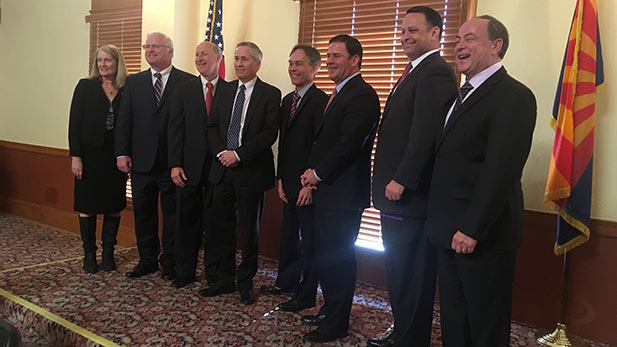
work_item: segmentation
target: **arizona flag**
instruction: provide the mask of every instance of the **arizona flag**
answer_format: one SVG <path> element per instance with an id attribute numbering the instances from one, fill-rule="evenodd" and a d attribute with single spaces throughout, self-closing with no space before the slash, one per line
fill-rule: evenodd
<path id="1" fill-rule="evenodd" d="M 596 90 L 604 83 L 603 66 L 597 16 L 596 0 L 578 0 L 570 30 L 569 38 L 559 80 L 551 122 L 555 132 L 554 142 L 545 194 L 545 203 L 558 211 L 557 234 L 554 251 L 558 256 L 588 241 L 590 234 L 589 224 L 590 220 L 591 202 L 595 107 Z"/>
<path id="2" fill-rule="evenodd" d="M 222 27 L 222 18 L 223 20 L 222 11 L 222 0 L 210 0 L 210 2 L 206 24 L 205 39 L 204 41 L 208 41 L 213 43 L 219 46 L 222 52 L 224 50 Z M 224 52 L 223 54 L 223 58 L 220 64 L 219 69 L 219 76 L 224 79 L 225 77 L 225 67 Z"/>

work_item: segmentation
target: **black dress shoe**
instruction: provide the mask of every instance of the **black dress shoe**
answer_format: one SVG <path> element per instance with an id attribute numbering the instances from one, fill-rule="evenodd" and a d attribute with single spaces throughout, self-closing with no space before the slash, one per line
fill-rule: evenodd
<path id="1" fill-rule="evenodd" d="M 315 315 L 310 315 L 302 316 L 301 320 L 304 325 L 317 326 L 324 320 L 325 316 L 326 315 L 322 315 L 319 314 Z"/>
<path id="2" fill-rule="evenodd" d="M 298 301 L 294 299 L 290 300 L 282 303 L 278 306 L 281 311 L 292 312 L 296 312 L 309 308 L 313 307 L 316 305 L 313 303 L 306 303 Z"/>
<path id="3" fill-rule="evenodd" d="M 132 271 L 125 273 L 126 277 L 133 278 L 141 277 L 155 272 L 158 271 L 158 266 L 154 264 L 155 265 L 137 265 Z"/>
<path id="4" fill-rule="evenodd" d="M 303 336 L 303 340 L 306 342 L 324 343 L 334 341 L 340 338 L 346 337 L 349 334 L 346 332 L 340 332 L 338 333 L 326 331 L 326 330 L 320 327 L 308 333 Z"/>
<path id="5" fill-rule="evenodd" d="M 270 295 L 292 295 L 291 291 L 287 291 L 277 286 L 273 286 L 263 285 L 260 288 L 260 292 Z"/>
<path id="6" fill-rule="evenodd" d="M 178 289 L 182 288 L 193 282 L 196 279 L 193 277 L 186 277 L 180 276 L 178 277 L 177 277 L 173 280 L 171 286 L 177 289 Z"/>
<path id="7" fill-rule="evenodd" d="M 240 291 L 240 300 L 242 304 L 246 305 L 250 305 L 255 303 L 255 299 L 254 297 L 253 290 L 251 289 L 246 290 Z"/>
<path id="8" fill-rule="evenodd" d="M 234 285 L 224 286 L 214 285 L 216 286 L 210 286 L 203 289 L 199 290 L 198 294 L 201 296 L 206 297 L 211 297 L 216 296 L 222 294 L 227 294 L 235 292 L 235 287 Z"/>
<path id="9" fill-rule="evenodd" d="M 368 346 L 379 347 L 385 347 L 394 346 L 394 341 L 391 335 L 387 335 L 389 336 L 382 337 L 378 337 L 369 339 L 367 343 Z"/>
<path id="10" fill-rule="evenodd" d="M 161 278 L 169 280 L 174 280 L 176 277 L 177 276 L 175 267 L 170 266 L 166 266 L 162 268 Z"/>

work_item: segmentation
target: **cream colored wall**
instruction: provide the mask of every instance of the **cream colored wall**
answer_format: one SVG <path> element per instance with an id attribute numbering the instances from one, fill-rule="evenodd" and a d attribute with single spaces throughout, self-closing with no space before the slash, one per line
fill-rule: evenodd
<path id="1" fill-rule="evenodd" d="M 39 0 L 2 0 L 2 21 L 0 25 L 0 120 L 0 139 L 10 141 L 62 148 L 68 148 L 67 138 L 68 114 L 73 90 L 78 80 L 88 74 L 89 26 L 84 20 L 90 9 L 90 0 L 46 0 L 44 7 Z M 234 79 L 233 64 L 233 49 L 237 42 L 245 40 L 254 41 L 261 47 L 264 57 L 259 76 L 265 81 L 279 87 L 284 93 L 292 89 L 286 70 L 289 51 L 297 40 L 299 9 L 298 3 L 291 0 L 227 0 L 224 5 L 224 34 L 226 49 L 227 80 Z M 143 36 L 154 30 L 165 32 L 175 40 L 174 65 L 196 74 L 193 60 L 195 45 L 203 39 L 208 0 L 143 0 Z M 148 67 L 144 60 L 142 67 Z"/>
<path id="2" fill-rule="evenodd" d="M 43 3 L 39 0 L 1 0 L 2 20 L 0 27 L 0 139 L 10 141 L 63 148 L 67 148 L 68 113 L 73 90 L 78 80 L 88 74 L 89 28 L 84 19 L 90 8 L 90 1 L 78 0 L 47 0 Z"/>
<path id="3" fill-rule="evenodd" d="M 538 116 L 532 149 L 524 174 L 523 180 L 526 208 L 535 210 L 548 211 L 543 202 L 543 197 L 554 135 L 549 123 L 558 79 L 576 0 L 478 0 L 477 15 L 489 14 L 501 20 L 510 32 L 510 47 L 503 62 L 510 74 L 528 86 L 535 94 L 538 104 Z M 617 17 L 617 2 L 610 0 L 598 0 L 599 18 L 604 61 L 605 83 L 604 90 L 597 97 L 593 185 L 592 218 L 617 221 L 617 162 L 613 151 L 617 148 L 617 104 L 611 100 L 611 96 L 617 95 L 617 66 L 615 65 L 617 49 L 617 25 L 613 19 Z"/>

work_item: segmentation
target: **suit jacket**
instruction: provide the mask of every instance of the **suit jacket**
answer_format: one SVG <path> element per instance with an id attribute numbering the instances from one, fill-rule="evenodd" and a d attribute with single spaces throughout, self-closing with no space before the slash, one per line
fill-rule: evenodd
<path id="1" fill-rule="evenodd" d="M 240 159 L 238 166 L 230 169 L 235 171 L 246 179 L 250 187 L 256 191 L 264 191 L 274 187 L 274 170 L 273 155 L 271 147 L 276 140 L 279 124 L 281 93 L 279 89 L 264 82 L 257 78 L 249 103 L 242 132 L 242 145 L 235 150 Z M 211 113 L 207 123 L 207 131 L 212 151 L 214 156 L 210 172 L 209 179 L 213 184 L 218 184 L 222 179 L 226 169 L 216 158 L 216 154 L 227 149 L 227 135 L 236 93 L 238 86 L 238 79 L 223 88 L 217 89 L 217 96 L 213 102 Z"/>
<path id="2" fill-rule="evenodd" d="M 300 177 L 308 167 L 308 162 L 313 142 L 314 129 L 321 121 L 323 115 L 323 111 L 328 99 L 327 95 L 313 84 L 307 91 L 296 108 L 296 113 L 294 119 L 289 124 L 289 117 L 291 109 L 292 100 L 294 92 L 288 94 L 283 98 L 281 110 L 280 136 L 279 136 L 277 177 L 282 180 L 283 189 L 287 197 L 296 200 L 302 187 Z"/>
<path id="3" fill-rule="evenodd" d="M 435 148 L 437 129 L 442 130 L 444 116 L 457 94 L 457 81 L 452 69 L 438 53 L 437 51 L 423 59 L 389 95 L 378 132 L 377 143 L 373 173 L 373 203 L 375 207 L 385 213 L 408 217 L 421 218 L 426 217 L 426 208 Z M 391 202 L 385 196 L 385 187 L 393 179 L 406 188 L 400 200 Z"/>
<path id="4" fill-rule="evenodd" d="M 508 75 L 505 68 L 501 68 L 473 92 L 450 117 L 437 146 L 437 152 L 430 190 L 427 221 L 425 225 L 429 238 L 439 246 L 450 249 L 452 237 L 457 230 L 478 241 L 477 249 L 498 252 L 513 250 L 520 246 L 523 214 L 523 196 L 520 182 L 524 165 L 529 154 L 536 117 L 536 102 L 533 93 L 525 86 Z"/>
<path id="5" fill-rule="evenodd" d="M 70 109 L 69 130 L 69 150 L 71 156 L 81 156 L 81 144 L 102 148 L 104 144 L 106 128 L 106 122 L 109 109 L 109 101 L 103 89 L 100 80 L 81 79 L 78 83 L 75 89 Z M 122 88 L 113 100 L 112 105 L 115 114 L 118 114 L 122 92 Z"/>
<path id="6" fill-rule="evenodd" d="M 117 122 L 116 133 L 116 156 L 131 156 L 134 172 L 150 172 L 153 168 L 160 169 L 167 169 L 167 134 L 171 96 L 176 85 L 181 81 L 192 78 L 195 76 L 173 67 L 171 71 L 161 98 L 160 106 L 157 108 L 155 101 L 151 70 L 148 69 L 127 77 Z"/>
<path id="7" fill-rule="evenodd" d="M 357 210 L 367 208 L 370 203 L 370 161 L 371 151 L 380 114 L 380 106 L 378 97 L 374 89 L 364 81 L 361 75 L 357 75 L 347 82 L 330 103 L 315 131 L 315 138 L 309 161 L 309 167 L 314 168 L 321 181 L 317 189 L 313 193 L 313 200 L 315 207 L 339 210 Z"/>
<path id="8" fill-rule="evenodd" d="M 182 82 L 175 88 L 171 105 L 168 133 L 168 158 L 169 168 L 182 167 L 188 179 L 186 183 L 190 185 L 196 185 L 207 180 L 212 160 L 212 154 L 206 131 L 207 115 L 204 92 L 200 76 Z M 216 88 L 223 89 L 229 83 L 219 77 Z M 215 92 L 215 98 L 220 94 Z"/>

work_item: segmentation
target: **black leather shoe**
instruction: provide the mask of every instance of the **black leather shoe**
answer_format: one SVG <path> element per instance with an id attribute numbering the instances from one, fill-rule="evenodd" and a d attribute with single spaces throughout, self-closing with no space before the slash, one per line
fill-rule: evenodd
<path id="1" fill-rule="evenodd" d="M 169 280 L 174 280 L 176 277 L 176 271 L 175 267 L 170 266 L 166 266 L 162 268 L 161 278 Z"/>
<path id="2" fill-rule="evenodd" d="M 340 338 L 346 337 L 348 334 L 347 332 L 343 332 L 337 333 L 327 331 L 320 327 L 304 335 L 303 338 L 304 342 L 309 342 L 322 343 L 334 341 Z"/>
<path id="3" fill-rule="evenodd" d="M 255 303 L 255 299 L 254 297 L 253 290 L 251 289 L 246 290 L 240 291 L 240 300 L 242 304 L 246 305 L 250 305 Z"/>
<path id="4" fill-rule="evenodd" d="M 389 336 L 382 337 L 378 337 L 369 339 L 367 343 L 368 346 L 379 347 L 385 347 L 394 346 L 394 341 L 391 335 L 387 335 Z"/>
<path id="5" fill-rule="evenodd" d="M 326 315 L 322 315 L 318 314 L 316 315 L 310 315 L 302 316 L 301 320 L 304 325 L 314 326 L 318 326 L 322 322 Z"/>
<path id="6" fill-rule="evenodd" d="M 260 292 L 270 295 L 292 295 L 291 291 L 286 291 L 283 289 L 277 286 L 262 285 L 260 288 Z"/>
<path id="7" fill-rule="evenodd" d="M 196 279 L 193 277 L 184 277 L 180 276 L 178 277 L 177 277 L 173 280 L 171 286 L 177 289 L 178 289 L 182 288 L 193 282 Z"/>
<path id="8" fill-rule="evenodd" d="M 282 303 L 278 306 L 281 311 L 292 312 L 296 312 L 309 308 L 313 307 L 316 305 L 313 303 L 304 303 L 293 299 Z"/>
<path id="9" fill-rule="evenodd" d="M 141 277 L 155 272 L 159 270 L 157 265 L 137 265 L 132 271 L 125 273 L 126 277 L 133 278 Z"/>
<path id="10" fill-rule="evenodd" d="M 198 294 L 201 296 L 206 297 L 211 297 L 216 296 L 222 294 L 229 294 L 235 292 L 235 287 L 234 285 L 226 286 L 220 286 L 216 285 L 214 286 L 210 286 L 203 289 L 199 290 Z"/>

